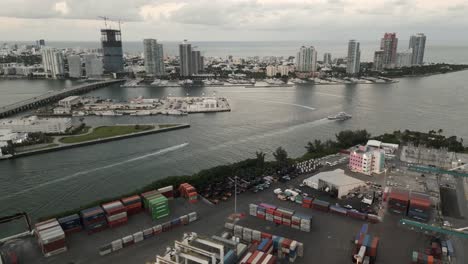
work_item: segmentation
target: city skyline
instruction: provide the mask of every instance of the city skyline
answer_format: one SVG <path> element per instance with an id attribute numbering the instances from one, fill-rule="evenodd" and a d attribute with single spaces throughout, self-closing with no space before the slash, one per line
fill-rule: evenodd
<path id="1" fill-rule="evenodd" d="M 151 37 L 163 40 L 178 40 L 182 39 L 216 41 L 240 40 L 244 41 L 301 40 L 312 38 L 307 36 L 324 36 L 328 39 L 358 39 L 362 41 L 371 40 L 385 31 L 394 31 L 403 36 L 408 36 L 417 32 L 424 32 L 431 36 L 431 41 L 443 41 L 453 44 L 465 44 L 468 37 L 464 34 L 459 34 L 468 24 L 467 18 L 463 14 L 468 8 L 465 1 L 455 0 L 441 2 L 435 1 L 380 1 L 376 3 L 369 1 L 285 1 L 257 0 L 233 1 L 189 1 L 185 0 L 171 1 L 161 1 L 143 0 L 135 2 L 121 1 L 101 1 L 99 6 L 89 10 L 87 1 L 57 0 L 44 0 L 38 8 L 32 1 L 29 6 L 26 1 L 19 2 L 3 0 L 4 5 L 10 7 L 0 10 L 0 32 L 5 40 L 20 41 L 45 38 L 49 41 L 94 41 L 96 37 L 96 30 L 104 25 L 98 16 L 109 16 L 114 19 L 124 21 L 123 28 L 125 32 L 124 41 L 140 41 L 144 38 Z M 398 23 L 393 22 L 395 17 L 399 17 Z M 199 14 L 194 17 L 189 14 Z"/>

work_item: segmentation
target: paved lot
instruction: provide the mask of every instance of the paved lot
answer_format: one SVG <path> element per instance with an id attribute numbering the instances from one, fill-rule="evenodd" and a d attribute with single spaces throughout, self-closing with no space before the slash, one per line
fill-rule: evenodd
<path id="1" fill-rule="evenodd" d="M 24 263 L 143 263 L 154 260 L 157 254 L 163 254 L 167 246 L 172 246 L 174 240 L 180 240 L 184 232 L 194 232 L 208 236 L 221 233 L 224 229 L 224 223 L 233 211 L 234 205 L 234 198 L 215 206 L 201 202 L 193 205 L 181 199 L 171 201 L 171 217 L 154 222 L 144 213 L 131 217 L 127 225 L 114 229 L 109 229 L 93 235 L 88 235 L 83 232 L 67 236 L 69 251 L 63 254 L 47 258 L 42 257 L 37 246 L 32 239 L 21 240 L 17 244 L 24 249 Z M 276 226 L 272 223 L 249 216 L 239 221 L 239 224 L 250 228 L 268 232 L 297 240 L 303 242 L 305 246 L 305 255 L 303 259 L 298 258 L 297 263 L 317 263 L 318 258 L 320 263 L 350 263 L 350 256 L 352 248 L 351 240 L 364 222 L 346 217 L 320 212 L 305 208 L 291 202 L 281 201 L 274 196 L 272 189 L 287 186 L 274 183 L 270 189 L 255 194 L 250 192 L 244 193 L 238 197 L 238 209 L 248 215 L 248 203 L 266 202 L 280 206 L 292 208 L 299 212 L 309 214 L 313 216 L 311 233 L 307 233 L 284 226 Z M 370 225 L 369 233 L 381 237 L 378 255 L 378 263 L 409 263 L 411 259 L 411 251 L 423 249 L 428 246 L 428 238 L 424 235 L 399 227 L 397 223 L 400 217 L 387 214 L 383 223 Z M 98 255 L 98 247 L 114 240 L 192 211 L 199 212 L 200 219 L 192 224 L 175 229 L 103 257 Z M 300 183 L 305 176 L 294 179 L 285 185 Z"/>

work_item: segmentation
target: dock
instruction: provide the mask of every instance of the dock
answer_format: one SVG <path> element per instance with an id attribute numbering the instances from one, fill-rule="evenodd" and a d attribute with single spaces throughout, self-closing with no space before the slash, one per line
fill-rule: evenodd
<path id="1" fill-rule="evenodd" d="M 69 96 L 84 93 L 104 87 L 108 86 L 112 84 L 123 82 L 123 80 L 119 79 L 109 80 L 103 81 L 84 84 L 65 89 L 58 91 L 49 92 L 45 94 L 29 99 L 12 104 L 6 106 L 0 107 L 0 118 L 4 118 L 21 112 L 37 108 L 44 105 L 54 102 L 58 101 Z"/>

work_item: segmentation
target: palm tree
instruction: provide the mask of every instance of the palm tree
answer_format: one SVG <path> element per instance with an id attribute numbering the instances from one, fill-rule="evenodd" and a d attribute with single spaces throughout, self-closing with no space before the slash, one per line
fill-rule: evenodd
<path id="1" fill-rule="evenodd" d="M 273 154 L 274 157 L 278 166 L 282 168 L 283 167 L 285 167 L 288 163 L 288 155 L 286 151 L 282 147 L 278 147 Z"/>

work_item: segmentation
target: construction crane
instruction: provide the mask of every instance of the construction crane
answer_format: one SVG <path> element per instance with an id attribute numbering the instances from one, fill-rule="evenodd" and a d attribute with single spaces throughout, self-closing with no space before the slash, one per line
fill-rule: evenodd
<path id="1" fill-rule="evenodd" d="M 108 20 L 110 22 L 114 22 L 118 24 L 119 31 L 121 31 L 121 26 L 123 23 L 120 19 L 116 20 L 113 20 L 108 17 L 104 16 L 99 16 L 97 17 L 104 20 L 105 29 L 109 29 L 108 26 L 108 22 L 107 24 Z"/>
<path id="2" fill-rule="evenodd" d="M 104 16 L 97 16 L 100 18 L 104 20 L 105 29 L 108 29 L 107 25 L 107 21 L 110 20 L 108 17 Z"/>

